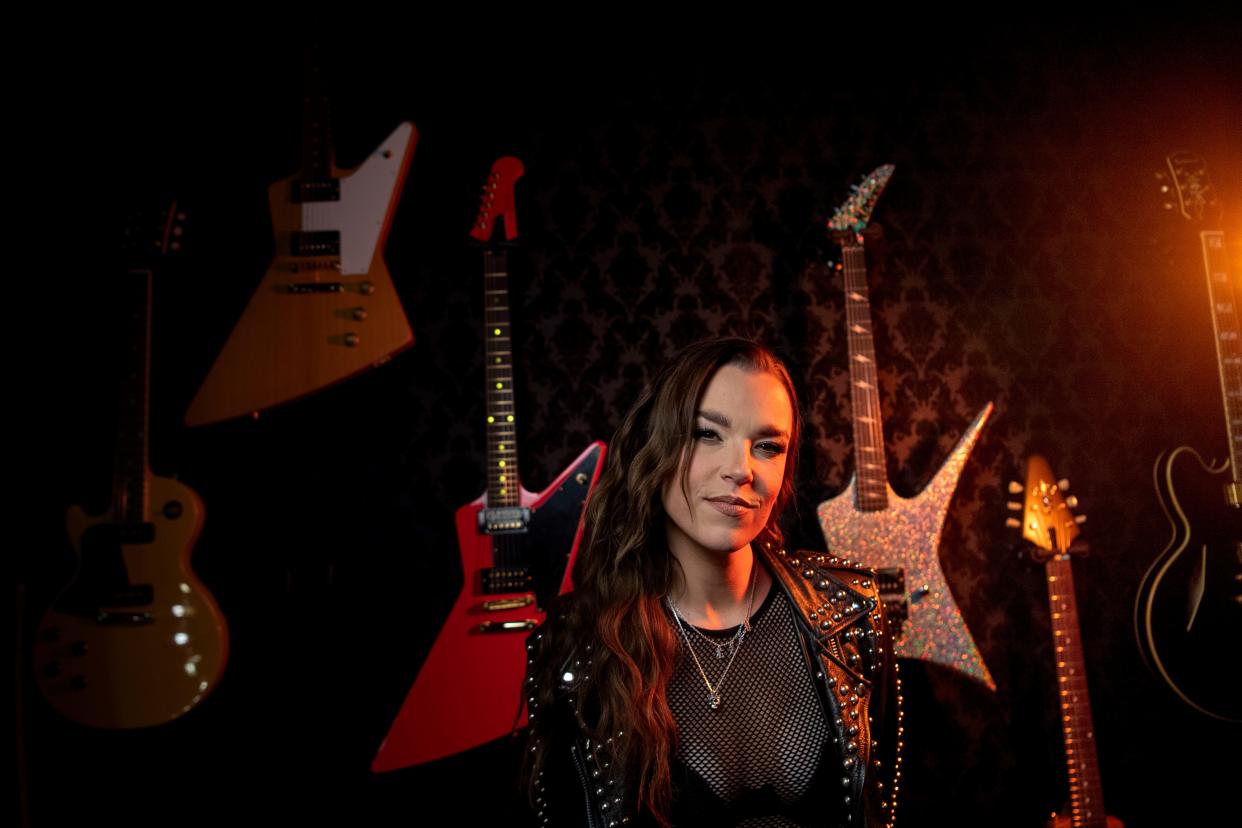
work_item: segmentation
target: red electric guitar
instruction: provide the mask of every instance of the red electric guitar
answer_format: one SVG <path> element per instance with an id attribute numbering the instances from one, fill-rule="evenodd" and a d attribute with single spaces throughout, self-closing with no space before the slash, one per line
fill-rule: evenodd
<path id="1" fill-rule="evenodd" d="M 39 690 L 56 711 L 75 722 L 101 728 L 136 728 L 168 722 L 191 710 L 218 686 L 228 652 L 225 621 L 214 600 L 190 568 L 190 556 L 205 516 L 199 495 L 178 480 L 154 475 L 147 465 L 152 268 L 136 266 L 125 275 L 125 286 L 133 296 L 128 315 L 120 322 L 127 335 L 111 512 L 89 516 L 77 505 L 69 509 L 66 522 L 78 559 L 78 571 L 39 623 L 33 648 L 33 671 Z M 174 204 L 162 225 L 156 248 L 162 255 L 179 247 L 179 215 Z"/>
<path id="2" fill-rule="evenodd" d="M 1028 458 L 1025 485 L 1014 482 L 1009 487 L 1011 495 L 1025 492 L 1025 503 L 1010 502 L 1009 509 L 1022 512 L 1021 523 L 1015 518 L 1007 519 L 1007 526 L 1021 529 L 1023 538 L 1033 544 L 1036 560 L 1045 562 L 1061 715 L 1069 786 L 1069 806 L 1063 813 L 1054 815 L 1049 825 L 1062 828 L 1124 828 L 1121 821 L 1106 814 L 1103 800 L 1072 571 L 1069 555 L 1087 553 L 1086 545 L 1073 543 L 1085 518 L 1071 513 L 1077 499 L 1063 494 L 1070 487 L 1066 480 L 1057 481 L 1045 459 L 1036 454 Z"/>
<path id="3" fill-rule="evenodd" d="M 488 488 L 478 499 L 456 511 L 456 522 L 464 580 L 464 586 L 371 766 L 376 773 L 442 758 L 501 737 L 523 722 L 519 691 L 526 666 L 525 635 L 544 620 L 546 602 L 571 589 L 570 574 L 580 535 L 580 522 L 586 499 L 601 470 L 605 449 L 603 442 L 594 442 L 542 492 L 534 494 L 521 487 L 518 472 L 506 252 L 496 245 L 483 253 Z M 517 234 L 513 186 L 524 170 L 519 159 L 504 156 L 494 163 L 471 237 L 489 244 L 497 218 L 503 218 L 504 240 L 512 242 Z"/>

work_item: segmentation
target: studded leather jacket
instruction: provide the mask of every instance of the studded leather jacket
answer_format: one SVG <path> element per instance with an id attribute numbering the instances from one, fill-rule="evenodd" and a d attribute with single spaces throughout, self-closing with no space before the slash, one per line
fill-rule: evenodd
<path id="1" fill-rule="evenodd" d="M 806 666 L 810 670 L 837 753 L 826 752 L 824 761 L 841 762 L 840 799 L 823 803 L 823 824 L 846 826 L 893 826 L 900 775 L 898 728 L 900 724 L 900 686 L 890 636 L 872 569 L 817 552 L 788 553 L 783 549 L 776 552 L 761 550 L 775 581 L 793 605 Z M 531 710 L 541 718 L 532 738 L 542 740 L 545 759 L 535 785 L 534 800 L 538 825 L 571 825 L 612 828 L 654 824 L 648 815 L 636 811 L 636 788 L 617 775 L 610 759 L 614 739 L 596 742 L 573 707 L 571 692 L 589 671 L 589 648 L 563 666 L 554 710 Z M 528 641 L 528 649 L 537 652 L 541 636 L 537 630 Z M 534 697 L 536 676 L 527 676 L 529 694 Z"/>

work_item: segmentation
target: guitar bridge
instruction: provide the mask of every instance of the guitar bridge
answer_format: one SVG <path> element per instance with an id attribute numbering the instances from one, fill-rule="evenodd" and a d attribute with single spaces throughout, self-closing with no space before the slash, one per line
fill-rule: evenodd
<path id="1" fill-rule="evenodd" d="M 879 568 L 876 573 L 876 582 L 892 632 L 892 637 L 895 641 L 901 637 L 904 622 L 909 619 L 909 606 L 906 598 L 904 568 Z"/>

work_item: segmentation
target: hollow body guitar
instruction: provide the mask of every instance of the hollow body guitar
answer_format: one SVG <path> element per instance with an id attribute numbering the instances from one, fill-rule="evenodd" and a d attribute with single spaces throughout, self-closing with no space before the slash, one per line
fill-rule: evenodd
<path id="1" fill-rule="evenodd" d="M 894 169 L 886 164 L 871 173 L 828 223 L 842 248 L 854 444 L 855 471 L 845 491 L 817 506 L 818 519 L 829 549 L 877 568 L 883 599 L 899 631 L 894 644 L 897 656 L 926 660 L 959 671 L 995 690 L 995 684 L 964 621 L 941 569 L 938 549 L 941 530 L 962 469 L 993 407 L 990 402 L 978 413 L 929 485 L 912 499 L 901 498 L 888 484 L 862 231 L 866 225 L 875 202 Z"/>
<path id="2" fill-rule="evenodd" d="M 595 441 L 540 494 L 522 488 L 518 473 L 506 254 L 498 248 L 484 252 L 487 467 L 488 487 L 482 496 L 457 510 L 455 521 L 464 580 L 463 588 L 372 764 L 372 771 L 388 771 L 458 753 L 500 737 L 526 722 L 520 692 L 526 666 L 525 635 L 544 620 L 547 602 L 572 588 L 570 574 L 577 548 L 584 504 L 602 469 L 605 445 Z M 519 160 L 507 156 L 497 160 L 485 188 L 483 203 L 472 236 L 480 242 L 489 243 L 496 218 L 503 216 L 507 241 L 517 236 L 512 186 L 523 170 Z"/>
<path id="3" fill-rule="evenodd" d="M 1145 573 L 1136 595 L 1134 615 L 1135 636 L 1145 662 L 1179 699 L 1201 713 L 1225 721 L 1242 722 L 1242 681 L 1238 656 L 1242 633 L 1242 457 L 1242 345 L 1235 303 L 1237 294 L 1227 259 L 1224 233 L 1210 227 L 1219 221 L 1219 207 L 1201 158 L 1180 152 L 1166 159 L 1178 214 L 1196 225 L 1209 225 L 1199 235 L 1210 304 L 1229 450 L 1225 459 L 1209 459 L 1187 445 L 1160 454 L 1152 473 L 1157 496 L 1171 527 L 1171 539 Z"/>

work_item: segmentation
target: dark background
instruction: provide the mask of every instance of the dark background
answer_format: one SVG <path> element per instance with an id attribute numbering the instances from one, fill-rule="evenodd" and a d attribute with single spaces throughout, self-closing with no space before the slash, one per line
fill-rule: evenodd
<path id="1" fill-rule="evenodd" d="M 901 822 L 1036 825 L 1063 801 L 1065 784 L 1043 573 L 1004 530 L 1006 487 L 1030 452 L 1044 453 L 1081 499 L 1093 555 L 1074 562 L 1107 809 L 1133 828 L 1233 813 L 1239 731 L 1186 709 L 1143 667 L 1129 626 L 1135 589 L 1169 533 L 1149 484 L 1156 453 L 1184 442 L 1219 457 L 1226 447 L 1198 237 L 1161 208 L 1153 176 L 1171 150 L 1190 149 L 1206 158 L 1236 241 L 1242 196 L 1242 26 L 1129 25 L 1075 30 L 1017 26 L 968 35 L 921 32 L 755 48 L 762 31 L 694 48 L 671 36 L 606 48 L 458 44 L 449 63 L 433 30 L 323 54 L 339 164 L 355 166 L 402 120 L 414 120 L 421 134 L 386 254 L 417 343 L 384 367 L 261 417 L 186 431 L 179 420 L 272 256 L 265 189 L 297 168 L 302 77 L 299 43 L 180 35 L 150 44 L 62 42 L 17 78 L 19 112 L 30 112 L 11 161 L 30 194 L 21 244 L 14 383 L 16 508 L 19 641 L 73 570 L 60 515 L 70 503 L 106 509 L 112 473 L 116 242 L 127 205 L 180 196 L 191 215 L 184 256 L 157 280 L 151 461 L 156 474 L 177 474 L 204 497 L 208 519 L 193 562 L 230 622 L 231 660 L 219 691 L 180 721 L 144 732 L 90 732 L 57 720 L 20 673 L 28 646 L 19 644 L 18 761 L 24 761 L 31 825 L 214 823 L 244 815 L 287 823 L 418 824 L 448 806 L 462 825 L 523 816 L 513 785 L 519 748 L 505 741 L 429 766 L 372 777 L 367 768 L 462 582 L 451 515 L 483 488 L 480 262 L 465 237 L 492 159 L 515 153 L 528 170 L 518 189 L 523 247 L 511 256 L 521 464 L 525 487 L 539 491 L 593 439 L 607 439 L 652 369 L 684 343 L 723 332 L 756 336 L 789 361 L 806 418 L 798 512 L 787 521 L 794 545 L 822 548 L 814 505 L 843 489 L 852 468 L 842 293 L 823 223 L 863 174 L 885 161 L 898 168 L 874 215 L 882 234 L 868 249 L 891 484 L 909 497 L 928 482 L 975 413 L 990 399 L 997 407 L 966 467 L 943 534 L 942 565 L 998 687 L 995 694 L 956 674 L 916 662 L 906 663 L 907 755 Z"/>

